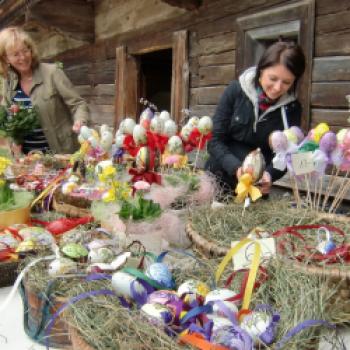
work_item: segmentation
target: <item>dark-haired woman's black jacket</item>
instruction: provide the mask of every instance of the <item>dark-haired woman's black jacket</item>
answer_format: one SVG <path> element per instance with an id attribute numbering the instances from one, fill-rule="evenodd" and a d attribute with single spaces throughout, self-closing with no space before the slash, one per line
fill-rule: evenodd
<path id="1" fill-rule="evenodd" d="M 232 187 L 237 183 L 234 175 L 248 153 L 253 150 L 259 147 L 264 155 L 267 166 L 266 170 L 270 173 L 273 182 L 283 176 L 284 172 L 277 170 L 272 167 L 272 162 L 273 154 L 268 143 L 268 138 L 272 131 L 281 130 L 293 126 L 299 126 L 301 122 L 301 105 L 296 99 L 294 95 L 283 95 L 276 104 L 272 106 L 264 113 L 259 116 L 258 98 L 256 89 L 254 85 L 255 69 L 254 67 L 245 71 L 240 77 L 239 81 L 234 81 L 226 88 L 217 108 L 213 120 L 213 136 L 211 141 L 209 142 L 208 149 L 210 157 L 206 165 L 206 169 L 218 176 L 220 180 Z M 283 107 L 284 109 L 288 125 L 284 125 L 282 113 Z"/>

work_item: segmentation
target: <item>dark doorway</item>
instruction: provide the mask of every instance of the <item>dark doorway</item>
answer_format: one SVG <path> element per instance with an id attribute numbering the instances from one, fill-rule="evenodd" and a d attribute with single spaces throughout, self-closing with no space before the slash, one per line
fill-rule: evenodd
<path id="1" fill-rule="evenodd" d="M 140 73 L 140 96 L 145 98 L 157 106 L 159 111 L 166 110 L 170 112 L 171 108 L 171 93 L 172 71 L 172 49 L 166 49 L 139 55 Z"/>

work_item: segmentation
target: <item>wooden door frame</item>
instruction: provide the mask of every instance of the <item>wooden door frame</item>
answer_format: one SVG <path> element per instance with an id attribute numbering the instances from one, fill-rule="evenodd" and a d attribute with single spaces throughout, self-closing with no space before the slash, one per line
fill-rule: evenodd
<path id="1" fill-rule="evenodd" d="M 117 128 L 121 120 L 127 116 L 137 119 L 138 115 L 139 107 L 140 89 L 140 64 L 137 56 L 147 53 L 165 49 L 172 49 L 172 70 L 171 93 L 171 108 L 170 112 L 172 117 L 177 123 L 182 119 L 182 110 L 188 108 L 189 98 L 189 72 L 188 49 L 188 30 L 181 30 L 170 34 L 166 34 L 157 38 L 153 38 L 151 46 L 148 41 L 142 42 L 135 42 L 128 44 L 122 45 L 116 48 L 116 69 L 115 92 L 115 110 L 114 127 Z"/>

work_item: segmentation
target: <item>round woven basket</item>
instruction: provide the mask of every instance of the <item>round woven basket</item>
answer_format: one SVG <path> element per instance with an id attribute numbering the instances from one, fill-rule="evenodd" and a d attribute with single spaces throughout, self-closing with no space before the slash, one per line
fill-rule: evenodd
<path id="1" fill-rule="evenodd" d="M 75 327 L 69 326 L 69 336 L 71 341 L 72 347 L 73 350 L 96 350 L 91 346 L 84 340 L 76 329 Z"/>
<path id="2" fill-rule="evenodd" d="M 56 212 L 64 214 L 67 216 L 72 217 L 79 217 L 90 216 L 91 214 L 90 210 L 86 208 L 82 208 L 74 205 L 72 204 L 66 203 L 61 200 L 57 199 L 54 195 L 52 203 L 52 207 Z"/>
<path id="3" fill-rule="evenodd" d="M 46 331 L 46 327 L 51 318 L 58 309 L 67 301 L 66 298 L 51 295 L 47 296 L 46 293 L 34 291 L 25 281 L 22 283 L 20 290 L 24 306 L 24 328 L 27 335 L 33 340 L 41 344 L 46 344 L 46 340 L 47 336 Z M 68 325 L 65 321 L 62 313 L 56 320 L 49 335 L 49 345 L 56 348 L 71 348 L 71 343 L 69 335 Z"/>

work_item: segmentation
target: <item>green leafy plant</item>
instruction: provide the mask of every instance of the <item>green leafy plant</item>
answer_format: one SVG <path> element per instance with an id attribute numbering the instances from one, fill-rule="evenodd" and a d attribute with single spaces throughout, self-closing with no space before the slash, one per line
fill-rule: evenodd
<path id="1" fill-rule="evenodd" d="M 40 127 L 39 119 L 36 107 L 31 108 L 27 108 L 24 106 L 15 104 L 8 108 L 1 106 L 0 109 L 0 129 L 3 136 L 8 136 L 14 139 L 18 143 L 22 143 L 25 136 L 27 134 L 36 128 Z"/>
<path id="2" fill-rule="evenodd" d="M 120 210 L 119 216 L 124 219 L 128 219 L 130 218 L 136 221 L 140 220 L 156 218 L 156 217 L 160 216 L 161 212 L 161 208 L 159 204 L 154 202 L 151 200 L 147 200 L 140 196 L 137 196 L 134 202 L 124 201 Z"/>

